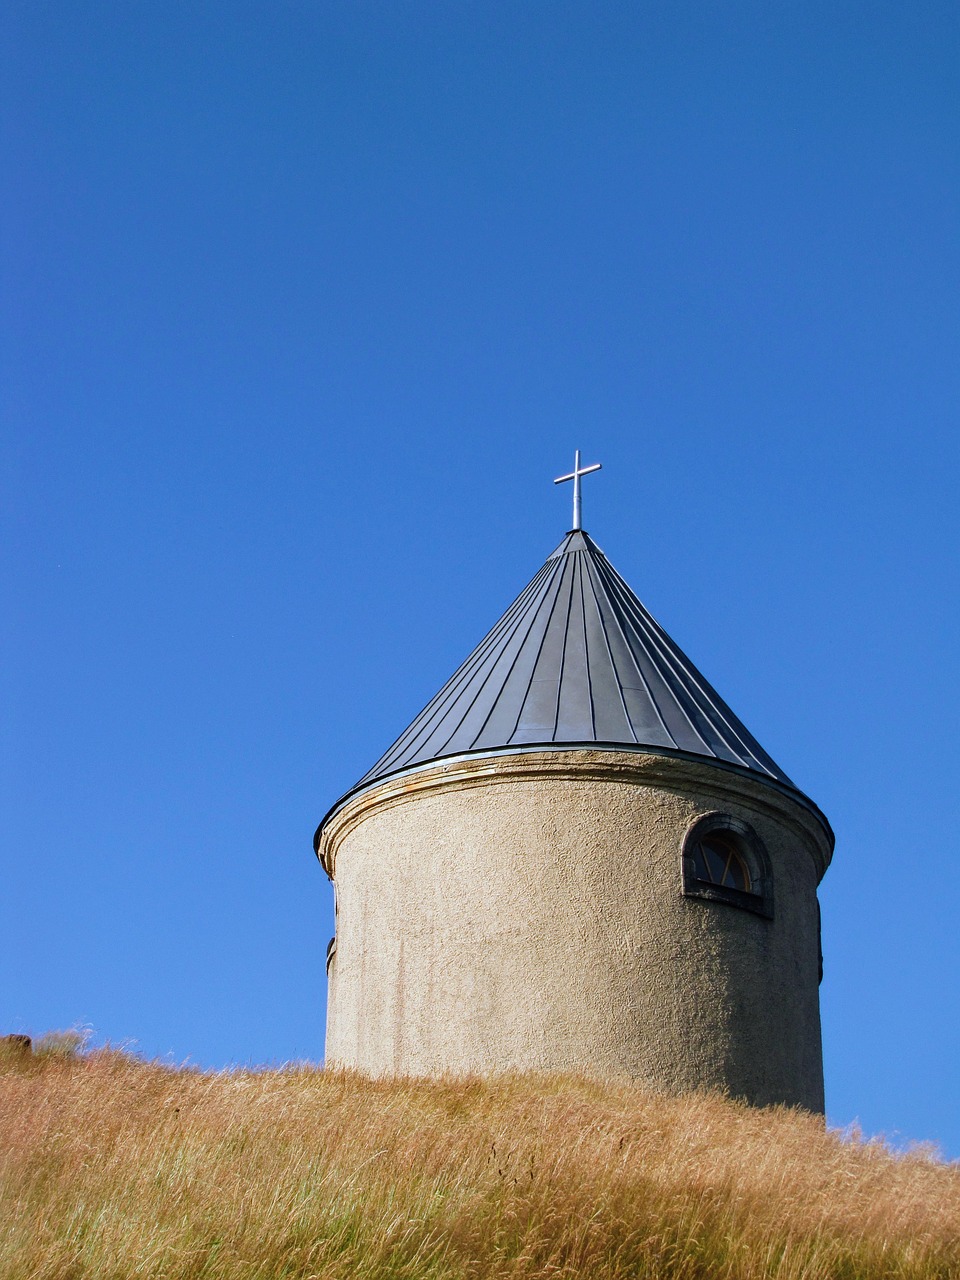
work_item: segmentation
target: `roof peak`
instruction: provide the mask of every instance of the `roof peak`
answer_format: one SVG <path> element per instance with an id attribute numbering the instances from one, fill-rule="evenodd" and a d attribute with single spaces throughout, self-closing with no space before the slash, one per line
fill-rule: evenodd
<path id="1" fill-rule="evenodd" d="M 578 550 L 585 550 L 592 549 L 600 552 L 600 549 L 590 536 L 583 529 L 575 529 L 569 531 L 554 551 L 548 558 L 549 561 Z"/>

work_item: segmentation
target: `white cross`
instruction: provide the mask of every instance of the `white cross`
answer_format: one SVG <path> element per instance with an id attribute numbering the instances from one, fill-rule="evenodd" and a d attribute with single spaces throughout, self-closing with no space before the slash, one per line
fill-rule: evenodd
<path id="1" fill-rule="evenodd" d="M 556 484 L 567 481 L 573 480 L 573 520 L 572 531 L 581 530 L 581 487 L 580 480 L 582 476 L 601 469 L 602 464 L 598 463 L 581 468 L 580 464 L 581 452 L 576 449 L 574 470 L 569 474 L 559 477 L 555 480 Z"/>

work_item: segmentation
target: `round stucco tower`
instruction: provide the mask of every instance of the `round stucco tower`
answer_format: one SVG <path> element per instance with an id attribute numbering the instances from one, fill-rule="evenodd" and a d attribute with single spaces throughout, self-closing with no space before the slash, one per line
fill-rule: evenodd
<path id="1" fill-rule="evenodd" d="M 476 650 L 374 768 L 330 811 L 317 832 L 316 851 L 335 884 L 338 930 L 328 958 L 327 1061 L 373 1074 L 580 1070 L 605 1077 L 637 1079 L 674 1092 L 716 1087 L 758 1105 L 780 1103 L 824 1110 L 819 1007 L 819 882 L 832 855 L 833 837 L 824 815 L 788 779 L 650 616 L 586 533 L 572 532 Z"/>

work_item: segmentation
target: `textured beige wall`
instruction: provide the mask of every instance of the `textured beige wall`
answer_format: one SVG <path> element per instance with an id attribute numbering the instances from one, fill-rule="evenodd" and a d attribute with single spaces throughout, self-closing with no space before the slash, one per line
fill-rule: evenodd
<path id="1" fill-rule="evenodd" d="M 362 793 L 336 812 L 324 827 L 318 853 L 335 880 L 338 903 L 337 952 L 331 967 L 327 1060 L 378 1075 L 573 1069 L 642 1080 L 672 1091 L 719 1087 L 758 1104 L 777 1102 L 824 1109 L 818 994 L 816 886 L 830 858 L 830 839 L 813 812 L 787 793 L 708 764 L 635 753 L 577 750 L 458 760 L 431 766 Z M 773 921 L 728 905 L 687 898 L 681 894 L 681 845 L 695 819 L 718 810 L 740 817 L 762 837 L 773 866 L 775 913 Z"/>

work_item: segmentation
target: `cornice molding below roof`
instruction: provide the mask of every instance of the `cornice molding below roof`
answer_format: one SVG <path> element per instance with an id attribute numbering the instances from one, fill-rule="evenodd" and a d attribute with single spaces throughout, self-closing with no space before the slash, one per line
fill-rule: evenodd
<path id="1" fill-rule="evenodd" d="M 587 533 L 576 530 L 567 535 L 533 579 L 457 671 L 349 794 L 408 768 L 460 754 L 542 747 L 625 746 L 694 757 L 733 766 L 796 791 L 795 787 L 686 656 L 655 621 Z"/>
<path id="2" fill-rule="evenodd" d="M 711 775 L 711 784 L 720 794 L 733 788 L 743 796 L 743 780 L 757 787 L 769 798 L 776 795 L 807 811 L 822 829 L 830 856 L 836 840 L 829 822 L 816 803 L 794 786 L 735 764 L 681 751 L 618 743 L 539 744 L 472 751 L 420 762 L 356 785 L 339 798 L 320 821 L 314 836 L 314 849 L 320 857 L 321 843 L 335 819 L 371 793 L 408 797 L 420 790 L 419 777 L 428 779 L 423 789 L 436 788 L 441 777 L 443 785 L 460 786 L 472 773 L 486 781 L 535 776 L 576 776 L 580 778 L 627 776 L 632 781 L 677 781 L 672 766 L 692 766 Z M 571 761 L 574 757 L 581 761 L 574 772 Z M 826 861 L 817 873 L 822 877 Z M 511 770 L 502 767 L 512 761 Z M 363 805 L 357 812 L 367 812 Z"/>

